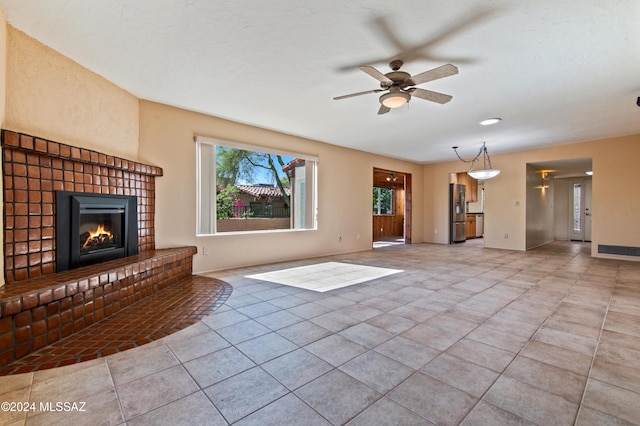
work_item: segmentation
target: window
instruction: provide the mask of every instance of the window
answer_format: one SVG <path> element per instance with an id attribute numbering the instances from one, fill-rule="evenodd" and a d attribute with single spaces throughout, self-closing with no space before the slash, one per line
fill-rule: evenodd
<path id="1" fill-rule="evenodd" d="M 389 215 L 393 214 L 393 188 L 375 187 L 373 189 L 373 215 Z"/>
<path id="2" fill-rule="evenodd" d="M 582 185 L 579 183 L 575 183 L 573 186 L 573 233 L 581 232 L 582 226 L 581 222 L 582 214 Z"/>
<path id="3" fill-rule="evenodd" d="M 196 137 L 197 205 L 197 235 L 208 235 L 229 232 L 250 232 L 280 230 L 316 229 L 317 202 L 316 198 L 317 166 L 317 158 L 306 155 L 261 150 L 255 147 L 210 139 L 201 137 Z"/>

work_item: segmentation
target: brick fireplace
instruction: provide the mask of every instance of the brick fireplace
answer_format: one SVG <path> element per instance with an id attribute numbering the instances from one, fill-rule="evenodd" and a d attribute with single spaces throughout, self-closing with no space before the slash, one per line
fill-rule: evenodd
<path id="1" fill-rule="evenodd" d="M 137 197 L 138 251 L 143 252 L 155 249 L 154 227 L 155 205 L 155 178 L 162 175 L 162 169 L 97 152 L 2 129 L 4 193 L 5 208 L 4 213 L 5 235 L 4 243 L 5 279 L 7 284 L 56 272 L 55 233 L 55 191 L 61 191 L 132 196 Z"/>
<path id="2" fill-rule="evenodd" d="M 0 288 L 0 368 L 43 347 L 106 318 L 124 308 L 171 285 L 177 285 L 192 276 L 192 258 L 196 251 L 195 246 L 156 250 L 154 232 L 155 200 L 155 178 L 162 175 L 162 169 L 94 151 L 7 130 L 2 130 L 4 201 L 4 235 L 5 285 Z M 136 250 L 124 250 L 122 257 L 85 266 L 65 268 L 57 266 L 58 254 L 56 214 L 61 207 L 55 203 L 62 196 L 70 196 L 87 210 L 92 220 L 100 216 L 109 216 L 105 225 L 115 232 L 127 220 L 135 221 L 137 228 L 130 243 Z M 111 205 L 111 200 L 128 200 L 135 204 L 120 218 L 115 217 L 123 206 L 121 201 Z M 113 246 L 122 247 L 114 236 Z M 96 252 L 105 248 L 98 242 Z M 73 251 L 70 246 L 62 251 Z"/>

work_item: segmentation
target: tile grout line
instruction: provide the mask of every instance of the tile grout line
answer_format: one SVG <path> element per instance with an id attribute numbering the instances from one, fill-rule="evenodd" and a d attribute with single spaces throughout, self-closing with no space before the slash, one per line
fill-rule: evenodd
<path id="1" fill-rule="evenodd" d="M 566 298 L 570 291 L 576 287 L 579 280 L 576 278 L 576 282 L 568 289 L 560 302 L 559 302 L 554 310 L 548 314 L 535 331 L 528 339 L 526 344 L 519 350 L 498 376 L 487 389 L 478 399 L 478 400 L 463 419 L 461 423 L 462 423 L 482 400 L 500 378 L 504 376 L 504 373 L 515 360 L 519 358 L 521 354 L 527 347 L 535 336 L 549 319 L 559 308 L 562 303 Z M 513 303 L 521 296 L 527 293 L 539 283 L 542 279 L 533 286 L 528 289 L 517 298 L 510 302 L 501 309 L 486 320 L 485 322 L 494 316 L 503 309 L 504 309 Z M 523 418 L 519 415 L 511 412 L 501 407 L 495 407 L 508 412 L 520 418 Z M 486 404 L 494 405 L 485 401 Z M 550 274 L 546 273 L 545 278 Z"/>
<path id="2" fill-rule="evenodd" d="M 594 365 L 597 353 L 599 349 L 602 336 L 608 315 L 612 299 L 614 295 L 618 282 L 617 276 L 619 271 L 620 266 L 618 265 L 616 273 L 616 277 L 615 282 L 610 294 L 606 309 L 604 313 L 596 345 L 590 364 L 587 375 L 587 379 L 584 386 L 575 420 L 574 422 L 574 426 L 578 426 L 578 419 L 582 410 L 584 401 L 586 397 L 587 388 L 588 388 L 591 377 L 592 370 Z"/>

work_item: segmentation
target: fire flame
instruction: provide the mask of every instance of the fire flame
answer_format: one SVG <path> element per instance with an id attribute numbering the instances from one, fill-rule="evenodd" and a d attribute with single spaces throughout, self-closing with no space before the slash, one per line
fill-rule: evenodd
<path id="1" fill-rule="evenodd" d="M 99 225 L 95 231 L 89 231 L 89 235 L 82 247 L 87 247 L 96 237 L 99 241 L 103 241 L 108 238 L 112 238 L 112 233 L 108 230 L 104 228 L 104 225 Z"/>

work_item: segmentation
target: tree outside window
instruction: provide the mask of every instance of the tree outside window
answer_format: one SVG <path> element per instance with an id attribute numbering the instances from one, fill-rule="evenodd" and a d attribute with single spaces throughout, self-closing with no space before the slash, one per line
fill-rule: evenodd
<path id="1" fill-rule="evenodd" d="M 393 189 L 391 188 L 377 187 L 373 187 L 373 215 L 388 215 L 393 214 Z"/>
<path id="2" fill-rule="evenodd" d="M 196 137 L 197 207 L 197 235 L 210 235 L 222 232 L 259 232 L 273 230 L 285 230 L 316 229 L 317 204 L 316 189 L 318 159 L 310 156 L 257 150 L 252 146 L 210 139 L 203 137 Z M 234 219 L 249 219 L 242 222 Z"/>

